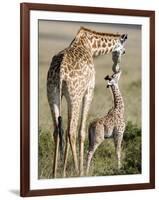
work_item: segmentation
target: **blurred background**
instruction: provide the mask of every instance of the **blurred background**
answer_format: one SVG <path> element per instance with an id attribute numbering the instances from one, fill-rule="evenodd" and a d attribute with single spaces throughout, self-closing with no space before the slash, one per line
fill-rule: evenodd
<path id="1" fill-rule="evenodd" d="M 49 106 L 46 93 L 46 86 L 47 72 L 49 68 L 52 57 L 60 51 L 68 47 L 71 42 L 76 35 L 81 26 L 100 32 L 121 33 L 128 33 L 128 39 L 125 46 L 126 50 L 126 54 L 122 56 L 121 65 L 122 73 L 119 84 L 121 92 L 123 96 L 125 105 L 125 117 L 127 124 L 126 130 L 124 136 L 122 156 L 122 167 L 120 171 L 117 168 L 116 160 L 113 141 L 111 139 L 104 141 L 102 145 L 98 149 L 92 161 L 90 172 L 90 176 L 125 174 L 136 174 L 141 173 L 141 26 L 135 25 L 88 23 L 53 21 L 49 21 L 39 20 L 39 156 L 39 178 L 52 178 L 52 170 L 53 148 L 54 144 L 52 135 L 53 131 L 53 125 Z M 104 76 L 112 74 L 112 57 L 110 53 L 109 55 L 100 56 L 94 59 L 96 74 L 96 81 L 93 100 L 89 111 L 86 130 L 89 124 L 93 119 L 104 116 L 113 105 L 112 97 L 110 91 L 106 88 L 106 84 L 104 80 Z M 74 172 L 74 166 L 72 162 L 72 156 L 70 152 L 69 157 L 67 171 L 67 177 L 76 176 Z M 66 130 L 67 114 L 67 105 L 65 100 L 63 97 L 62 108 L 62 116 L 64 120 L 64 127 Z M 87 136 L 86 134 L 85 153 L 85 161 L 86 159 L 86 153 L 88 145 Z M 61 175 L 62 163 L 60 163 L 58 174 L 59 178 Z"/>

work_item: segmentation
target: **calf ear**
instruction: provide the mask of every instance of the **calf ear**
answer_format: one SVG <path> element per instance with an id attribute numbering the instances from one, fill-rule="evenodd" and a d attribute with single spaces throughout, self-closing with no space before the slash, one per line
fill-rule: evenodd
<path id="1" fill-rule="evenodd" d="M 110 75 L 108 75 L 103 79 L 111 81 L 110 80 L 112 79 L 108 76 Z"/>
<path id="2" fill-rule="evenodd" d="M 120 36 L 120 40 L 122 44 L 128 39 L 128 34 L 123 34 Z"/>

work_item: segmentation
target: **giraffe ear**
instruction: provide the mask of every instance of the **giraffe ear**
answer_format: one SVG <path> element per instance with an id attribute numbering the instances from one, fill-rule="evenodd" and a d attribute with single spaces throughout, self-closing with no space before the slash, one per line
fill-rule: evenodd
<path id="1" fill-rule="evenodd" d="M 128 39 L 128 34 L 123 34 L 120 36 L 120 40 L 122 44 Z"/>
<path id="2" fill-rule="evenodd" d="M 103 79 L 111 81 L 110 80 L 112 79 L 108 76 L 110 75 L 108 75 Z"/>

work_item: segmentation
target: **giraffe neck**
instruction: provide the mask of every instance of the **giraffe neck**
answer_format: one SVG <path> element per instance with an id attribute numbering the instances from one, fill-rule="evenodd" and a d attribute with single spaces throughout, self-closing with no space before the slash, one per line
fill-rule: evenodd
<path id="1" fill-rule="evenodd" d="M 82 27 L 79 32 L 80 38 L 81 40 L 85 40 L 84 43 L 84 44 L 88 46 L 91 50 L 92 55 L 95 56 L 104 55 L 109 53 L 112 52 L 113 48 L 119 41 L 119 39 L 121 35 L 119 34 L 106 33 L 96 32 Z"/>
<path id="2" fill-rule="evenodd" d="M 124 103 L 121 92 L 120 91 L 118 86 L 112 85 L 111 88 L 113 96 L 114 104 L 114 109 L 118 109 L 120 112 L 124 112 Z"/>

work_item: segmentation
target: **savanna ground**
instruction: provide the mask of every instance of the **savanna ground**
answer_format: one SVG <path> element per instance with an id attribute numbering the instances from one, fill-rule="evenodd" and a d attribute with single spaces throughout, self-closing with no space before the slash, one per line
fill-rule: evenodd
<path id="1" fill-rule="evenodd" d="M 128 40 L 126 44 L 126 53 L 122 58 L 121 64 L 122 72 L 119 84 L 125 103 L 125 117 L 127 124 L 122 145 L 122 166 L 121 170 L 117 170 L 117 165 L 114 146 L 113 139 L 105 140 L 97 150 L 92 161 L 89 176 L 111 175 L 122 174 L 137 174 L 141 173 L 141 27 L 134 25 L 101 24 L 89 23 L 58 22 L 54 21 L 39 21 L 39 142 L 38 161 L 39 159 L 38 174 L 40 179 L 45 179 L 52 178 L 52 165 L 54 145 L 53 136 L 53 125 L 50 110 L 47 99 L 46 90 L 46 83 L 47 73 L 53 55 L 54 55 L 68 46 L 75 36 L 80 26 L 84 26 L 93 30 L 103 32 L 124 33 L 128 33 Z M 111 66 L 112 66 L 111 54 L 107 55 L 101 56 L 94 60 L 96 72 L 96 82 L 93 100 L 90 109 L 88 117 L 86 130 L 87 130 L 89 123 L 94 119 L 98 117 L 104 116 L 113 104 L 111 93 L 106 87 L 104 76 L 112 74 Z M 73 163 L 71 151 L 70 150 L 67 168 L 67 177 L 76 176 Z M 63 97 L 62 108 L 62 115 L 64 122 L 64 127 L 66 131 L 67 119 L 67 107 L 65 99 Z M 84 164 L 86 164 L 86 154 L 88 146 L 87 134 L 86 137 L 84 159 Z M 58 177 L 61 177 L 62 163 L 59 162 L 58 171 Z"/>

